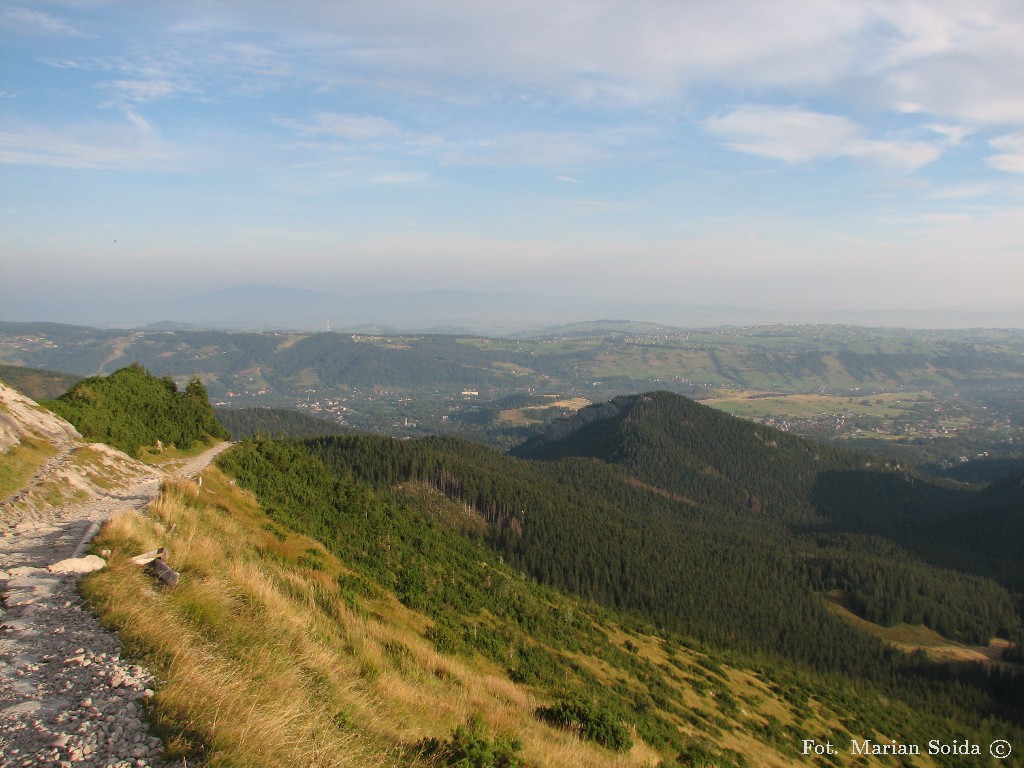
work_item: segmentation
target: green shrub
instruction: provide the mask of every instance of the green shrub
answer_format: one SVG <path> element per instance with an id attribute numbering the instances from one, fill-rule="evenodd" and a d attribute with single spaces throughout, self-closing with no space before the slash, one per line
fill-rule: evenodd
<path id="1" fill-rule="evenodd" d="M 229 435 L 218 422 L 209 403 L 205 387 L 199 378 L 193 378 L 182 392 L 178 392 L 175 382 L 168 377 L 158 378 L 136 363 L 104 377 L 96 376 L 82 380 L 57 400 L 44 403 L 53 411 L 73 424 L 87 440 L 106 443 L 136 457 L 141 447 L 159 444 L 186 449 L 209 436 L 227 439 Z"/>
<path id="2" fill-rule="evenodd" d="M 431 764 L 443 766 L 453 766 L 457 768 L 522 768 L 525 764 L 517 753 L 521 751 L 523 744 L 516 738 L 499 737 L 492 739 L 482 733 L 482 721 L 474 716 L 466 726 L 459 725 L 447 741 L 441 742 L 434 738 L 423 739 L 418 746 L 420 754 L 430 760 Z"/>
<path id="3" fill-rule="evenodd" d="M 578 731 L 581 736 L 611 749 L 619 751 L 629 750 L 632 746 L 632 738 L 630 732 L 617 716 L 607 707 L 596 707 L 579 699 L 570 701 L 564 700 L 551 707 L 540 707 L 536 713 L 539 718 L 551 724 L 564 729 Z"/>

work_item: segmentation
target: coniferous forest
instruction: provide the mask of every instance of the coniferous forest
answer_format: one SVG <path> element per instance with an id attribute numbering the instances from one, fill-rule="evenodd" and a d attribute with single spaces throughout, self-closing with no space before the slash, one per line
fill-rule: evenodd
<path id="1" fill-rule="evenodd" d="M 932 717 L 956 722 L 966 735 L 994 727 L 1019 728 L 1024 719 L 1024 684 L 1012 667 L 942 664 L 897 650 L 838 615 L 837 606 L 881 627 L 918 623 L 959 642 L 984 645 L 994 638 L 1020 639 L 1018 540 L 998 543 L 985 551 L 953 556 L 952 535 L 930 521 L 910 519 L 887 533 L 883 510 L 894 506 L 891 482 L 911 490 L 893 508 L 908 519 L 927 507 L 949 522 L 985 515 L 1009 537 L 1018 534 L 1020 497 L 938 487 L 874 457 L 832 449 L 711 411 L 675 395 L 654 393 L 620 400 L 616 415 L 563 426 L 561 439 L 527 443 L 510 456 L 455 437 L 414 441 L 365 436 L 336 436 L 289 442 L 259 440 L 245 444 L 223 459 L 223 465 L 256 493 L 275 520 L 313 535 L 410 605 L 436 618 L 429 636 L 446 652 L 478 652 L 504 661 L 515 679 L 552 683 L 566 662 L 548 649 L 581 643 L 587 633 L 519 602 L 522 593 L 458 576 L 474 570 L 473 560 L 507 563 L 527 576 L 530 584 L 564 591 L 684 642 L 717 649 L 756 666 L 843 690 L 848 686 L 894 697 L 927 721 Z M 414 488 L 438 490 L 462 506 L 462 519 L 439 524 L 409 502 Z M 510 640 L 485 617 L 508 616 L 524 639 L 511 662 L 502 655 Z M 829 499 L 834 476 L 868 478 L 859 495 Z M 860 503 L 873 511 L 856 519 L 850 512 Z"/>

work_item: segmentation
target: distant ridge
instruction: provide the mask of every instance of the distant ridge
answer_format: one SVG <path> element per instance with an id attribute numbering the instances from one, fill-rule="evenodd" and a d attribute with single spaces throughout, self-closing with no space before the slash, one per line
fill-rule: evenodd
<path id="1" fill-rule="evenodd" d="M 270 301 L 274 302 L 291 301 L 336 301 L 337 297 L 321 291 L 255 283 L 214 290 L 199 294 L 199 299 L 250 302 Z"/>
<path id="2" fill-rule="evenodd" d="M 604 298 L 573 293 L 573 284 L 538 285 L 538 293 L 442 288 L 397 292 L 354 292 L 348 286 L 322 286 L 313 281 L 311 288 L 249 282 L 190 294 L 184 292 L 113 296 L 82 295 L 29 301 L 17 296 L 0 306 L 0 316 L 7 320 L 64 322 L 101 327 L 140 328 L 152 323 L 173 322 L 202 327 L 238 330 L 325 330 L 329 321 L 335 331 L 432 332 L 507 336 L 548 333 L 550 329 L 594 322 L 594 318 L 624 318 L 610 328 L 628 331 L 632 324 L 690 328 L 776 324 L 851 324 L 878 327 L 935 328 L 1024 328 L 1024 305 L 1005 305 L 974 309 L 961 308 L 911 309 L 904 308 L 799 310 L 792 307 L 748 306 L 652 301 L 643 298 Z"/>
<path id="3" fill-rule="evenodd" d="M 647 322 L 628 320 L 594 320 L 526 331 L 514 335 L 518 338 L 534 338 L 576 336 L 588 336 L 608 334 L 619 334 L 640 333 L 649 334 L 661 332 L 670 333 L 676 333 L 682 331 L 679 327 Z"/>
<path id="4" fill-rule="evenodd" d="M 141 330 L 166 331 L 191 330 L 201 330 L 203 327 L 188 323 L 166 320 L 151 323 L 142 327 Z"/>

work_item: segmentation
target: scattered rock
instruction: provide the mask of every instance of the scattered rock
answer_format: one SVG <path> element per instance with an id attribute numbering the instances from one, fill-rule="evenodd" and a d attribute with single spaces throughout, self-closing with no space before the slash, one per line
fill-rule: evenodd
<path id="1" fill-rule="evenodd" d="M 141 702 L 153 696 L 154 679 L 147 671 L 121 658 L 118 636 L 103 630 L 78 593 L 78 576 L 105 566 L 102 556 L 75 557 L 76 542 L 83 550 L 97 523 L 124 509 L 141 509 L 157 494 L 162 474 L 102 445 L 92 449 L 103 454 L 103 466 L 110 464 L 117 487 L 112 489 L 81 482 L 72 458 L 82 445 L 80 435 L 66 423 L 0 383 L 0 451 L 26 437 L 49 441 L 59 451 L 35 473 L 30 486 L 0 501 L 0 580 L 4 599 L 0 611 L 0 766 L 33 766 L 145 768 L 165 765 L 161 740 L 149 734 Z M 186 463 L 179 472 L 193 475 L 226 444 Z M 38 490 L 44 486 L 61 491 L 60 498 L 84 501 L 54 505 Z"/>
<path id="2" fill-rule="evenodd" d="M 68 558 L 52 564 L 47 567 L 51 573 L 60 573 L 64 574 L 69 573 L 83 574 L 102 569 L 106 565 L 106 561 L 102 558 L 96 555 L 87 555 L 87 556 L 76 558 Z"/>

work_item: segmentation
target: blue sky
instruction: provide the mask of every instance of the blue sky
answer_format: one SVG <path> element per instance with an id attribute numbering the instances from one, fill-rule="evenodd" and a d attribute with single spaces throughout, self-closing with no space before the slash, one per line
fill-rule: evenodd
<path id="1" fill-rule="evenodd" d="M 216 2 L 12 2 L 0 7 L 0 296 L 2 317 L 77 293 L 108 304 L 127 294 L 154 295 L 256 282 L 315 289 L 341 296 L 440 288 L 587 296 L 597 299 L 762 306 L 779 314 L 846 309 L 974 309 L 1024 306 L 1024 4 L 1015 1 L 719 0 L 712 2 Z"/>

